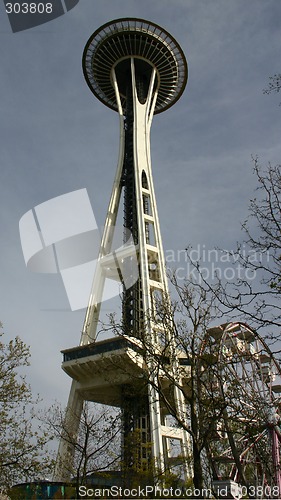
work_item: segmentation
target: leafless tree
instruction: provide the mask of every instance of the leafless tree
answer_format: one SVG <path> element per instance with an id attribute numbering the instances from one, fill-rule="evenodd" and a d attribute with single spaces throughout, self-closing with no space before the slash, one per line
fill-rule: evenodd
<path id="1" fill-rule="evenodd" d="M 41 419 L 44 422 L 49 433 L 58 439 L 63 438 L 74 450 L 74 461 L 69 463 L 69 472 L 76 487 L 77 498 L 79 498 L 79 486 L 86 484 L 92 474 L 115 469 L 120 465 L 120 415 L 110 407 L 105 406 L 92 403 L 85 401 L 83 407 L 80 422 L 78 436 L 74 436 L 68 423 L 69 418 L 75 419 L 76 415 L 68 416 L 66 420 L 66 414 L 60 405 L 56 404 L 47 412 L 42 412 Z"/>
<path id="2" fill-rule="evenodd" d="M 264 345 L 262 340 L 258 335 L 253 333 L 256 343 L 243 337 L 243 332 L 235 330 L 222 337 L 223 330 L 229 323 L 223 324 L 218 337 L 212 333 L 212 325 L 222 322 L 222 308 L 216 292 L 203 282 L 198 283 L 188 279 L 179 282 L 175 273 L 170 277 L 178 297 L 172 302 L 166 297 L 159 297 L 156 312 L 151 313 L 155 322 L 155 313 L 160 326 L 158 348 L 155 347 L 155 342 L 143 336 L 138 339 L 142 346 L 141 354 L 146 362 L 147 371 L 144 370 L 144 379 L 155 387 L 162 405 L 166 406 L 167 412 L 173 419 L 172 425 L 185 429 L 190 437 L 192 453 L 190 458 L 193 471 L 193 487 L 199 491 L 212 486 L 212 479 L 221 479 L 224 472 L 227 478 L 230 473 L 230 465 L 218 466 L 218 460 L 232 460 L 232 468 L 236 470 L 240 483 L 248 487 L 254 478 L 256 462 L 269 478 L 274 474 L 270 448 L 267 444 L 265 425 L 269 410 L 267 400 L 261 397 L 260 385 L 263 381 L 260 366 L 256 365 Z M 175 403 L 174 392 L 175 386 L 181 392 L 185 405 L 185 412 L 181 412 Z M 127 334 L 112 317 L 110 326 L 117 335 Z M 256 385 L 251 380 L 252 374 L 257 374 Z M 276 363 L 273 368 L 280 375 L 281 371 Z M 269 395 L 270 391 L 264 383 L 265 391 Z M 249 382 L 246 376 L 250 365 Z M 243 462 L 241 455 L 248 458 Z M 237 330 L 241 323 L 237 323 Z M 247 333 L 249 328 L 246 324 Z"/>
<path id="3" fill-rule="evenodd" d="M 263 94 L 279 93 L 281 89 L 281 73 L 277 73 L 270 77 L 269 78 L 268 87 L 262 91 L 265 93 Z"/>
<path id="4" fill-rule="evenodd" d="M 170 302 L 169 298 L 161 297 L 156 305 L 156 311 L 152 312 L 161 326 L 159 333 L 159 348 L 155 350 L 155 342 L 143 336 L 137 340 L 141 342 L 142 348 L 141 353 L 149 369 L 144 372 L 144 381 L 153 385 L 156 389 L 162 405 L 166 406 L 168 413 L 172 419 L 172 425 L 185 429 L 189 434 L 192 445 L 192 451 L 193 487 L 202 490 L 205 485 L 210 485 L 210 470 L 207 463 L 206 452 L 210 438 L 215 432 L 216 424 L 222 417 L 225 405 L 213 382 L 218 376 L 217 366 L 211 351 L 210 339 L 206 333 L 208 325 L 218 316 L 219 312 L 216 305 L 217 301 L 216 296 L 201 285 L 195 284 L 187 280 L 179 284 L 175 275 L 171 277 L 178 295 L 177 300 Z M 185 402 L 186 411 L 181 413 L 175 403 L 174 392 L 176 386 L 182 394 Z M 121 324 L 117 324 L 114 316 L 111 316 L 111 329 L 117 335 L 127 334 Z M 166 470 L 164 475 L 168 477 L 170 471 Z M 183 362 L 179 363 L 179 357 Z"/>
<path id="5" fill-rule="evenodd" d="M 230 319 L 241 319 L 257 329 L 261 328 L 265 329 L 264 335 L 273 342 L 279 341 L 280 336 L 281 316 L 280 296 L 281 286 L 281 167 L 269 165 L 263 169 L 259 166 L 258 159 L 254 159 L 254 172 L 258 181 L 257 196 L 250 200 L 249 214 L 242 227 L 244 234 L 244 239 L 234 251 L 218 250 L 224 258 L 233 269 L 233 279 L 227 280 L 222 273 L 216 273 L 212 280 L 206 278 L 203 271 L 201 261 L 192 259 L 192 252 L 190 248 L 186 248 L 186 257 L 192 269 L 196 271 L 197 281 L 204 284 L 207 289 L 215 294 L 220 304 L 219 308 L 222 314 Z"/>

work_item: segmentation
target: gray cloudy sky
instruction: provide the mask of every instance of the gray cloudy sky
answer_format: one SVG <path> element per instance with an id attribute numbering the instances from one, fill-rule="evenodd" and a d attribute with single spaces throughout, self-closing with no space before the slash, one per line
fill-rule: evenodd
<path id="1" fill-rule="evenodd" d="M 280 131 L 280 112 L 278 96 L 265 96 L 262 91 L 267 85 L 269 75 L 280 72 L 281 18 L 281 4 L 279 0 L 153 0 L 80 0 L 79 4 L 67 14 L 47 24 L 25 31 L 12 33 L 4 6 L 0 3 L 0 45 L 1 75 L 0 80 L 1 122 L 0 149 L 1 165 L 0 201 L 1 251 L 0 285 L 1 320 L 4 324 L 7 339 L 18 334 L 31 346 L 32 364 L 27 375 L 34 391 L 44 398 L 46 405 L 56 399 L 66 403 L 71 380 L 61 370 L 61 349 L 76 345 L 79 341 L 85 311 L 71 312 L 63 286 L 59 275 L 35 274 L 26 269 L 21 249 L 18 227 L 19 220 L 28 210 L 49 199 L 80 188 L 87 188 L 98 224 L 103 225 L 117 161 L 119 131 L 117 114 L 102 105 L 90 92 L 84 80 L 81 68 L 81 56 L 88 37 L 102 24 L 119 17 L 138 17 L 150 20 L 164 27 L 177 39 L 185 53 L 189 64 L 189 80 L 185 93 L 174 107 L 154 118 L 151 141 L 153 171 L 164 246 L 167 251 L 178 251 L 190 244 L 211 250 L 216 245 L 231 250 L 241 237 L 240 224 L 246 216 L 249 199 L 254 193 L 255 179 L 252 173 L 251 155 L 258 155 L 262 163 L 279 163 L 281 156 Z"/>

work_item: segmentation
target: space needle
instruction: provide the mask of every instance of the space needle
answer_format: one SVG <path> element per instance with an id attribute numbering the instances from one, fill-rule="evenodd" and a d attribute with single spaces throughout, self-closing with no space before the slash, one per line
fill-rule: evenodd
<path id="1" fill-rule="evenodd" d="M 187 80 L 187 63 L 182 50 L 174 38 L 164 29 L 152 22 L 134 18 L 124 18 L 108 22 L 93 33 L 85 47 L 83 57 L 83 73 L 90 90 L 102 103 L 119 114 L 120 130 L 119 158 L 101 241 L 99 257 L 79 346 L 63 350 L 63 370 L 73 379 L 67 409 L 67 420 L 73 436 L 77 435 L 84 401 L 91 401 L 120 408 L 122 413 L 122 462 L 127 469 L 152 470 L 155 481 L 171 468 L 176 459 L 170 453 L 172 440 L 176 440 L 179 445 L 178 459 L 184 463 L 186 477 L 190 477 L 189 462 L 190 444 L 186 430 L 169 425 L 169 411 L 160 398 L 159 384 L 166 385 L 156 377 L 153 356 L 146 355 L 146 346 L 150 345 L 150 352 L 160 353 L 164 337 L 167 345 L 173 346 L 171 329 L 167 332 L 155 313 L 158 302 L 169 301 L 169 296 L 163 249 L 152 174 L 150 152 L 150 131 L 154 114 L 159 114 L 174 105 L 183 93 Z M 119 281 L 123 285 L 122 300 L 122 332 L 104 340 L 96 339 L 105 282 L 108 277 Z M 59 448 L 56 470 L 56 479 L 63 481 L 70 480 L 69 464 L 73 458 L 74 448 L 62 437 Z M 123 247 L 117 251 L 113 251 L 112 243 L 120 204 L 123 209 L 124 232 L 131 234 L 131 245 L 127 244 L 126 237 Z M 182 393 L 176 384 L 173 388 L 173 403 L 177 411 L 184 412 L 184 403 Z M 132 258 L 132 246 L 136 254 L 137 262 L 137 278 L 131 282 L 126 279 Z M 135 431 L 140 436 L 134 450 L 130 444 Z M 180 361 L 174 353 L 172 358 L 177 365 Z M 104 130 L 105 151 L 107 138 Z"/>

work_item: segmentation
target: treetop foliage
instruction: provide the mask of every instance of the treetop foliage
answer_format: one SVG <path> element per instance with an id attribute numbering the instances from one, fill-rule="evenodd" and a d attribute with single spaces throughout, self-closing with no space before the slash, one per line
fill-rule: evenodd
<path id="1" fill-rule="evenodd" d="M 46 432 L 41 429 L 40 425 L 36 425 L 35 409 L 39 399 L 34 399 L 30 387 L 26 382 L 26 378 L 19 372 L 30 364 L 30 353 L 29 348 L 18 336 L 6 343 L 2 340 L 5 333 L 1 332 L 0 337 L 0 484 L 2 489 L 6 489 L 16 483 L 38 478 L 42 475 L 47 475 L 51 465 L 51 461 L 46 451 L 45 446 L 50 439 Z"/>

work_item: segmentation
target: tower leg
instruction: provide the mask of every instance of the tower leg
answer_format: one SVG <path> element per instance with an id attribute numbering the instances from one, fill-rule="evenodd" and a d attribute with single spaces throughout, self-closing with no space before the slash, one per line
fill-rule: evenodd
<path id="1" fill-rule="evenodd" d="M 69 482 L 73 476 L 75 478 L 74 461 L 75 448 L 79 427 L 83 406 L 83 401 L 79 395 L 78 388 L 78 383 L 74 379 L 72 383 L 65 415 L 59 446 L 56 463 L 54 474 L 54 480 L 56 481 Z"/>

